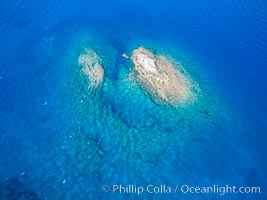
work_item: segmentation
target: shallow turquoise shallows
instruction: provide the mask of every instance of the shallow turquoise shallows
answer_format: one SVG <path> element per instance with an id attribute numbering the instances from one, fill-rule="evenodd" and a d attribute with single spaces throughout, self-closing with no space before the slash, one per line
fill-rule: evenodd
<path id="1" fill-rule="evenodd" d="M 223 199 L 248 200 L 267 200 L 267 164 L 266 159 L 267 141 L 267 5 L 265 0 L 243 1 L 232 0 L 196 1 L 121 0 L 55 1 L 5 0 L 0 3 L 0 199 L 11 200 L 21 199 L 50 200 L 120 200 L 124 199 L 173 200 L 205 200 Z M 194 99 L 190 99 L 183 105 L 172 106 L 157 100 L 135 80 L 134 66 L 131 60 L 132 51 L 141 46 L 155 53 L 167 56 L 183 67 L 182 71 L 191 82 Z M 78 60 L 80 55 L 85 53 L 87 49 L 92 49 L 100 58 L 100 63 L 104 70 L 103 82 L 96 88 L 89 87 L 91 82 L 83 72 Z M 196 187 L 213 188 L 212 192 L 196 192 Z M 223 191 L 227 187 L 237 186 L 238 193 Z M 246 193 L 242 193 L 241 187 L 246 187 Z M 253 192 L 253 187 L 261 189 Z"/>

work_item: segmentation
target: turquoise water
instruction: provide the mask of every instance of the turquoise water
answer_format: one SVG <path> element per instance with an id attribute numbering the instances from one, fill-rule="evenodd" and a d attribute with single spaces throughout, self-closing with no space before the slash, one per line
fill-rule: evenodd
<path id="1" fill-rule="evenodd" d="M 266 64 L 267 28 L 266 1 L 197 1 L 193 2 L 157 1 L 100 1 L 66 1 L 17 1 L 0 2 L 0 46 L 1 63 L 0 72 L 0 119 L 1 123 L 0 146 L 0 199 L 266 199 L 266 116 Z M 169 56 L 181 64 L 194 84 L 196 99 L 195 103 L 184 106 L 173 107 L 155 102 L 129 75 L 133 65 L 131 61 L 122 57 L 123 52 L 131 56 L 132 50 L 142 45 L 154 52 Z M 122 194 L 110 192 L 103 192 L 102 187 L 107 184 L 110 188 L 115 184 L 145 186 L 149 184 L 157 185 L 164 184 L 173 187 L 177 185 L 206 186 L 218 185 L 255 186 L 261 187 L 261 194 L 181 194 Z M 88 89 L 89 82 L 87 77 L 82 74 L 77 60 L 86 48 L 93 49 L 101 58 L 105 73 L 103 85 L 95 90 Z"/>

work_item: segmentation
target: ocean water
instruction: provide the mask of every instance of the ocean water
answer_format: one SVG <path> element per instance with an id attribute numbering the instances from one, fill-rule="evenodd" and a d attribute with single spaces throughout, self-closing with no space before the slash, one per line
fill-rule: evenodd
<path id="1" fill-rule="evenodd" d="M 0 179 L 0 199 L 127 199 L 215 199 L 262 200 L 267 199 L 267 164 L 266 160 L 267 130 L 267 3 L 263 0 L 171 1 L 145 0 L 127 1 L 123 0 L 73 1 L 21 1 L 8 0 L 0 2 Z M 133 65 L 131 61 L 122 57 L 123 52 L 131 56 L 132 50 L 142 45 L 156 53 L 167 55 L 181 64 L 195 85 L 196 102 L 185 106 L 173 107 L 155 102 L 129 75 Z M 260 194 L 194 194 L 178 192 L 169 194 L 160 192 L 151 194 L 146 192 L 141 194 L 112 192 L 112 186 L 120 184 L 124 186 L 131 185 L 145 187 L 150 184 L 157 186 L 164 185 L 172 187 L 185 185 L 197 187 L 230 185 L 249 187 L 256 186 L 261 188 Z M 101 57 L 105 73 L 103 85 L 96 90 L 88 90 L 89 80 L 82 73 L 77 59 L 87 48 L 92 49 Z"/>

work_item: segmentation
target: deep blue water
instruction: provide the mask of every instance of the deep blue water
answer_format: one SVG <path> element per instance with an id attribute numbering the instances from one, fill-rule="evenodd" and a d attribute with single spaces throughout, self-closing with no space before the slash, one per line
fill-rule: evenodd
<path id="1" fill-rule="evenodd" d="M 262 0 L 171 1 L 126 0 L 110 1 L 105 0 L 91 1 L 21 1 L 8 0 L 0 2 L 0 173 L 0 199 L 191 199 L 267 199 L 267 165 L 266 160 L 267 130 L 267 2 Z M 140 45 L 169 56 L 180 62 L 198 85 L 200 89 L 197 102 L 191 106 L 175 108 L 157 104 L 135 84 L 127 79 L 132 63 L 121 57 L 122 53 L 130 55 L 132 50 Z M 171 186 L 187 184 L 193 186 L 228 185 L 261 187 L 261 194 L 227 194 L 223 196 L 216 194 L 164 194 L 121 194 L 101 191 L 102 185 L 133 184 L 141 186 L 165 184 Z M 103 86 L 97 91 L 88 90 L 88 80 L 81 74 L 77 59 L 85 48 L 92 48 L 102 57 L 105 74 Z"/>

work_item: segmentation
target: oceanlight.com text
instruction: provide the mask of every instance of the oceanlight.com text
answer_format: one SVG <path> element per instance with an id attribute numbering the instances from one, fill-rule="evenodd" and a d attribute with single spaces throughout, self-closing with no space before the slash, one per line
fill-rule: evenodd
<path id="1" fill-rule="evenodd" d="M 222 196 L 226 194 L 255 194 L 260 194 L 260 187 L 254 187 L 256 186 L 251 187 L 247 187 L 241 186 L 241 187 L 225 185 L 226 186 L 220 186 L 216 185 L 204 187 L 194 187 L 186 185 L 182 185 L 179 190 L 183 193 L 199 194 L 203 193 L 204 194 L 218 194 Z"/>
<path id="2" fill-rule="evenodd" d="M 121 184 L 115 184 L 113 185 L 103 185 L 102 187 L 102 191 L 106 193 L 111 192 L 109 193 L 120 194 L 133 194 L 140 195 L 144 193 L 153 194 L 208 194 L 216 194 L 221 196 L 229 194 L 260 194 L 261 192 L 261 188 L 257 186 L 239 186 L 239 187 L 227 184 L 222 186 L 218 185 L 206 186 L 192 186 L 185 184 L 176 185 L 172 186 L 165 184 L 155 185 L 151 184 L 144 186 L 132 184 L 125 185 Z"/>

